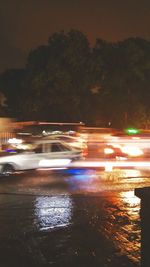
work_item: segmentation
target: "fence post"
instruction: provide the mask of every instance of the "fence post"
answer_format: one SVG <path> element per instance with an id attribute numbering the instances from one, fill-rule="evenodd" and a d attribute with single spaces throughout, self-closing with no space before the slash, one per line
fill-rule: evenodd
<path id="1" fill-rule="evenodd" d="M 140 218 L 141 216 L 141 267 L 150 267 L 150 187 L 146 187 L 142 188 L 139 188 L 135 189 L 135 195 L 141 199 Z"/>

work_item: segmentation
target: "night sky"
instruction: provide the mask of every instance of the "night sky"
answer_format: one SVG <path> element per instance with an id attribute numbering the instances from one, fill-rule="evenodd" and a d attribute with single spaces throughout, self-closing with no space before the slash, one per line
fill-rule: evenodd
<path id="1" fill-rule="evenodd" d="M 0 41 L 0 73 L 8 68 L 19 68 L 25 66 L 26 58 L 30 50 L 35 48 L 40 45 L 47 43 L 49 36 L 56 32 L 63 30 L 67 32 L 71 29 L 76 29 L 82 31 L 87 36 L 92 46 L 97 38 L 101 38 L 110 41 L 115 41 L 122 40 L 129 37 L 142 37 L 146 39 L 150 39 L 150 0 L 0 0 L 0 32 L 1 36 Z"/>

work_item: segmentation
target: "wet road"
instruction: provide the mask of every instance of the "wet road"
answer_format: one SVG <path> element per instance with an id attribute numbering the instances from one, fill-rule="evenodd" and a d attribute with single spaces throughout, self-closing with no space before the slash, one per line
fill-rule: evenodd
<path id="1" fill-rule="evenodd" d="M 0 267 L 27 267 L 62 266 L 85 267 L 83 266 L 122 267 L 139 266 L 140 262 L 140 220 L 139 216 L 140 200 L 134 196 L 134 188 L 146 186 L 150 186 L 150 171 L 145 172 L 141 172 L 137 170 L 115 170 L 112 172 L 105 172 L 93 170 L 79 170 L 59 171 L 42 170 L 18 174 L 12 177 L 0 178 Z"/>

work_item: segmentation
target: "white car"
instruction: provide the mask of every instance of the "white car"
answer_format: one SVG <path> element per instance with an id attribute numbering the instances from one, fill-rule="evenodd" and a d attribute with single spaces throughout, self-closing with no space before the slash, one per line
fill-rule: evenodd
<path id="1" fill-rule="evenodd" d="M 43 139 L 47 140 L 45 139 L 50 140 L 60 140 L 66 143 L 70 146 L 74 148 L 76 148 L 80 149 L 85 153 L 86 150 L 87 152 L 87 145 L 86 141 L 82 138 L 78 136 L 73 136 L 62 134 L 52 134 L 54 135 L 49 135 L 43 138 Z"/>
<path id="2" fill-rule="evenodd" d="M 69 164 L 72 160 L 76 160 L 82 158 L 82 151 L 78 149 L 75 149 L 70 147 L 65 143 L 61 141 L 57 140 L 40 140 L 38 141 L 33 143 L 32 147 L 33 147 L 31 150 L 27 151 L 21 151 L 19 150 L 15 153 L 3 156 L 0 157 L 0 174 L 4 175 L 8 175 L 11 174 L 16 171 L 19 171 L 35 169 L 46 167 L 65 167 L 69 165 Z"/>

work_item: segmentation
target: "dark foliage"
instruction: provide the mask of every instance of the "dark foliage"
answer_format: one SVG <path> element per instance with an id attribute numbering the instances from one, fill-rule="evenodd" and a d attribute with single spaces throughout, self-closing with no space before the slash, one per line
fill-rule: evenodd
<path id="1" fill-rule="evenodd" d="M 41 46 L 29 53 L 25 69 L 9 70 L 4 73 L 0 76 L 0 90 L 7 99 L 7 109 L 5 109 L 5 114 L 23 120 L 71 121 L 84 121 L 85 123 L 103 126 L 123 127 L 132 125 L 138 127 L 150 127 L 150 110 L 149 106 L 150 86 L 150 42 L 140 38 L 130 38 L 121 42 L 109 43 L 101 39 L 97 39 L 94 47 L 90 47 L 87 38 L 82 32 L 75 30 L 70 30 L 68 33 L 60 32 L 53 34 L 49 39 L 47 45 Z"/>

